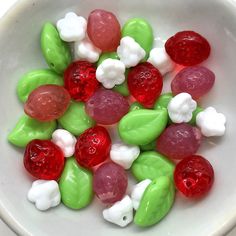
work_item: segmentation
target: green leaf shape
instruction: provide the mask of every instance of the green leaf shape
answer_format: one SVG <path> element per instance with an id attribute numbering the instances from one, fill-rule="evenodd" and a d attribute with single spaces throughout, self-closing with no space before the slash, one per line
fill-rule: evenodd
<path id="1" fill-rule="evenodd" d="M 85 110 L 85 104 L 82 102 L 77 102 L 71 101 L 70 105 L 66 112 L 65 112 L 63 116 L 58 119 L 59 124 L 65 129 L 67 130 L 76 136 L 81 134 L 87 129 L 94 126 L 95 125 L 95 121 L 87 115 L 87 114 Z"/>
<path id="2" fill-rule="evenodd" d="M 126 22 L 122 29 L 122 37 L 129 36 L 133 38 L 146 52 L 145 60 L 148 58 L 150 50 L 152 49 L 154 38 L 153 31 L 151 26 L 145 19 L 139 18 L 132 18 Z"/>
<path id="3" fill-rule="evenodd" d="M 59 182 L 59 186 L 61 195 L 61 197 L 63 204 L 70 208 L 75 209 L 77 210 L 85 207 L 91 203 L 93 196 L 92 184 L 93 180 L 92 173 L 89 171 L 79 166 L 74 158 L 72 158 L 74 157 L 67 159 L 62 175 Z"/>
<path id="4" fill-rule="evenodd" d="M 57 30 L 54 25 L 50 23 L 46 23 L 43 27 L 41 34 L 41 46 L 42 52 L 47 63 L 50 68 L 54 71 L 59 74 L 62 74 L 71 62 L 72 59 L 70 50 L 69 46 L 66 42 L 62 41 Z"/>
<path id="5" fill-rule="evenodd" d="M 97 67 L 105 60 L 110 58 L 111 59 L 115 59 L 119 60 L 119 58 L 116 52 L 105 52 L 107 53 L 103 53 L 101 54 L 97 63 Z"/>
<path id="6" fill-rule="evenodd" d="M 115 85 L 115 86 L 112 90 L 117 92 L 126 97 L 130 95 L 128 88 L 127 81 L 126 79 L 125 82 L 119 85 Z"/>
<path id="7" fill-rule="evenodd" d="M 42 85 L 49 84 L 53 84 L 63 86 L 64 82 L 61 76 L 60 76 L 54 72 L 48 69 L 44 69 L 40 70 L 35 70 L 28 73 L 24 75 L 23 76 L 18 83 L 17 87 L 17 91 L 18 97 L 22 102 L 26 102 L 30 93 L 37 88 Z"/>
<path id="8" fill-rule="evenodd" d="M 198 114 L 199 113 L 204 110 L 203 109 L 203 108 L 199 106 L 197 106 L 197 108 L 193 111 L 192 116 L 192 118 L 188 123 L 192 125 L 196 125 L 196 118 Z"/>
<path id="9" fill-rule="evenodd" d="M 160 221 L 167 215 L 171 208 L 174 202 L 175 194 L 175 190 L 173 182 L 170 178 L 166 176 L 162 176 L 152 181 L 146 189 L 140 203 L 140 205 L 136 212 L 134 219 L 134 223 L 139 226 L 142 227 L 147 227 L 156 224 Z"/>
<path id="10" fill-rule="evenodd" d="M 151 151 L 156 149 L 156 140 L 152 141 L 152 142 L 145 145 L 141 145 L 140 148 L 142 151 Z"/>
<path id="11" fill-rule="evenodd" d="M 57 125 L 56 121 L 45 122 L 41 122 L 31 118 L 26 115 L 23 115 L 19 120 L 15 127 L 10 133 L 8 136 L 8 141 L 14 145 L 20 147 L 24 147 L 31 141 L 35 139 L 39 139 L 44 140 L 51 139 L 52 134 L 56 128 L 58 126 Z"/>
<path id="12" fill-rule="evenodd" d="M 143 105 L 137 102 L 133 102 L 130 106 L 130 107 L 129 111 L 140 110 L 140 109 L 144 109 Z"/>
<path id="13" fill-rule="evenodd" d="M 175 166 L 173 162 L 172 162 L 167 158 L 159 153 L 158 153 L 154 151 L 148 151 L 140 154 L 139 156 L 134 162 L 131 168 L 132 173 L 137 180 L 140 181 L 147 179 L 153 180 L 162 176 L 169 176 L 172 180 Z"/>
<path id="14" fill-rule="evenodd" d="M 166 108 L 167 108 L 168 105 L 170 101 L 173 97 L 173 94 L 171 93 L 165 93 L 161 95 L 155 103 L 154 108 L 154 109 L 158 109 L 163 107 Z"/>
<path id="15" fill-rule="evenodd" d="M 162 132 L 165 128 L 167 124 L 168 118 L 167 109 L 161 108 L 162 109 L 155 110 L 143 109 L 132 111 L 125 115 L 120 121 L 118 125 L 119 134 L 122 140 L 126 143 L 136 145 L 145 145 L 151 142 L 157 138 Z"/>

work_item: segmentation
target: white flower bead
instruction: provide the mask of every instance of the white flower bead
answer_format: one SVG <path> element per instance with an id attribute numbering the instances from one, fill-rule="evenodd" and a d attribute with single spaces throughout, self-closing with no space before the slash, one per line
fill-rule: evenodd
<path id="1" fill-rule="evenodd" d="M 120 165 L 125 169 L 129 169 L 134 161 L 139 156 L 140 152 L 140 148 L 137 146 L 128 145 L 122 142 L 118 142 L 113 144 L 112 145 L 110 153 L 110 157 L 112 161 Z"/>
<path id="2" fill-rule="evenodd" d="M 92 63 L 97 62 L 101 53 L 101 50 L 93 45 L 91 41 L 90 40 L 86 38 L 81 41 L 76 42 L 75 44 L 74 51 L 76 60 L 77 59 L 84 59 Z"/>
<path id="3" fill-rule="evenodd" d="M 167 107 L 170 119 L 175 123 L 189 122 L 192 118 L 192 112 L 196 109 L 197 105 L 196 101 L 193 100 L 190 94 L 186 93 L 181 93 L 172 98 Z"/>
<path id="4" fill-rule="evenodd" d="M 174 64 L 167 53 L 166 52 L 165 48 L 153 48 L 150 52 L 149 57 L 147 61 L 157 68 L 160 72 L 163 76 L 164 75 L 169 72 L 171 72 L 174 68 Z"/>
<path id="5" fill-rule="evenodd" d="M 52 142 L 56 144 L 56 145 L 60 147 L 63 152 L 65 157 L 69 157 L 73 156 L 75 149 L 75 145 L 77 141 L 75 137 L 69 132 L 66 130 L 62 129 L 58 129 L 54 131 L 52 135 Z"/>
<path id="6" fill-rule="evenodd" d="M 120 59 L 125 65 L 128 68 L 135 66 L 145 57 L 146 53 L 145 51 L 132 37 L 126 36 L 121 39 L 120 44 L 117 49 L 117 53 Z"/>
<path id="7" fill-rule="evenodd" d="M 116 59 L 109 59 L 111 58 L 104 60 L 97 68 L 96 73 L 96 77 L 98 81 L 102 83 L 102 84 L 105 88 L 110 89 L 114 87 L 116 85 L 122 84 L 125 80 L 125 65 L 120 61 Z"/>
<path id="8" fill-rule="evenodd" d="M 59 20 L 57 23 L 57 28 L 59 32 L 61 39 L 67 42 L 73 42 L 81 40 L 85 37 L 86 33 L 87 26 L 87 22 L 86 19 L 80 16 L 78 16 L 74 13 L 72 12 L 70 12 L 66 14 L 64 18 Z"/>
<path id="9" fill-rule="evenodd" d="M 28 200 L 34 203 L 35 203 L 36 208 L 39 210 L 44 211 L 52 207 L 54 207 L 60 204 L 61 198 L 61 197 L 58 184 L 57 182 L 53 180 L 49 181 L 45 180 L 38 180 L 34 181 L 31 188 L 28 193 Z"/>
<path id="10" fill-rule="evenodd" d="M 121 227 L 125 227 L 126 226 L 133 221 L 133 208 L 132 201 L 128 195 L 126 195 L 122 200 L 115 203 L 114 205 L 107 209 L 103 210 L 103 218 L 108 221 Z"/>
<path id="11" fill-rule="evenodd" d="M 226 117 L 221 113 L 218 113 L 215 108 L 211 107 L 209 107 L 205 109 L 196 116 L 196 123 L 197 125 L 200 129 L 203 135 L 207 137 L 216 136 L 223 136 L 225 132 Z"/>
<path id="12" fill-rule="evenodd" d="M 134 186 L 131 194 L 131 198 L 133 203 L 133 207 L 136 211 L 138 209 L 142 198 L 145 191 L 148 186 L 152 181 L 148 179 L 144 180 Z"/>

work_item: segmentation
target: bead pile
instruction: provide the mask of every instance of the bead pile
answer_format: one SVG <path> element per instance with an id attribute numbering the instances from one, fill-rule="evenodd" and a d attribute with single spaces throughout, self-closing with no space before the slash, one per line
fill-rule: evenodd
<path id="1" fill-rule="evenodd" d="M 202 108 L 198 103 L 199 99 L 210 91 L 215 82 L 215 74 L 206 67 L 197 65 L 209 58 L 211 46 L 204 37 L 193 31 L 182 31 L 169 38 L 163 48 L 153 48 L 154 37 L 152 27 L 145 19 L 135 18 L 128 20 L 122 28 L 115 14 L 104 10 L 93 10 L 87 19 L 72 12 L 68 13 L 54 25 L 48 22 L 44 25 L 41 34 L 41 46 L 43 55 L 50 69 L 36 70 L 25 74 L 20 80 L 17 86 L 17 94 L 20 101 L 24 103 L 24 114 L 10 133 L 7 140 L 12 144 L 25 149 L 23 162 L 26 171 L 35 179 L 28 193 L 28 200 L 35 204 L 38 210 L 45 211 L 62 203 L 69 208 L 78 210 L 89 205 L 93 199 L 94 194 L 107 207 L 102 214 L 104 219 L 121 227 L 125 227 L 133 221 L 137 226 L 146 227 L 156 224 L 166 216 L 174 203 L 176 188 L 184 197 L 197 199 L 206 195 L 212 187 L 214 180 L 214 170 L 208 160 L 196 154 L 204 137 L 224 136 L 226 118 L 213 107 Z M 171 92 L 162 94 L 163 80 L 166 74 L 175 70 L 177 64 L 184 66 L 175 76 L 171 83 Z M 127 170 L 129 170 L 138 182 L 130 193 L 127 189 L 128 179 Z"/>

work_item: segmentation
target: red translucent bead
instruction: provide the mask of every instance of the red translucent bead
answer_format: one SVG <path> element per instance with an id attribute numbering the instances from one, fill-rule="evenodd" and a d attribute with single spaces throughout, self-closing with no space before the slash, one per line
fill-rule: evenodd
<path id="1" fill-rule="evenodd" d="M 111 163 L 105 163 L 100 166 L 94 173 L 93 183 L 93 187 L 94 191 L 99 199 L 104 203 L 107 204 L 111 204 L 116 202 L 122 199 L 126 191 L 127 186 L 128 184 L 127 175 L 123 168 L 120 166 L 114 163 L 110 162 Z"/>
<path id="2" fill-rule="evenodd" d="M 146 107 L 152 107 L 154 103 L 161 93 L 163 85 L 163 80 L 161 75 L 159 71 L 151 64 L 147 62 L 138 65 L 131 69 L 128 74 L 128 87 L 130 92 L 135 99 L 139 102 Z"/>
<path id="3" fill-rule="evenodd" d="M 97 123 L 105 125 L 110 125 L 115 123 L 119 121 L 129 110 L 129 105 L 127 100 L 120 94 L 111 90 L 99 89 L 93 95 L 86 103 L 86 111 Z"/>
<path id="4" fill-rule="evenodd" d="M 179 162 L 176 166 L 174 174 L 174 178 L 175 184 L 178 190 L 183 193 L 186 197 L 192 198 L 201 197 L 207 193 L 211 188 L 213 184 L 214 180 L 214 171 L 209 161 L 202 157 L 197 155 L 193 155 L 193 156 L 186 157 L 186 158 Z"/>
<path id="5" fill-rule="evenodd" d="M 87 168 L 91 168 L 105 161 L 108 156 L 110 152 L 111 146 L 111 140 L 109 134 L 105 128 L 100 126 L 96 126 L 88 129 L 78 137 L 75 149 L 75 156 L 78 163 L 82 166 Z"/>
<path id="6" fill-rule="evenodd" d="M 31 117 L 40 121 L 49 121 L 57 119 L 64 114 L 64 113 L 67 109 L 69 105 L 70 99 L 71 99 L 69 94 L 68 91 L 61 86 L 55 85 L 44 85 L 35 89 L 29 96 L 24 106 L 24 109 L 25 113 Z"/>
<path id="7" fill-rule="evenodd" d="M 87 101 L 99 86 L 99 83 L 96 78 L 96 70 L 94 66 L 90 62 L 84 61 L 76 61 L 69 65 L 69 67 L 65 70 L 64 75 L 64 81 L 65 87 L 68 91 L 73 99 L 77 101 Z"/>
<path id="8" fill-rule="evenodd" d="M 91 12 L 88 18 L 87 32 L 90 39 L 96 47 L 100 48 L 103 51 L 115 51 L 119 44 L 120 43 L 121 33 L 120 25 L 116 17 L 113 13 L 103 10 L 98 9 Z"/>
<path id="9" fill-rule="evenodd" d="M 201 140 L 202 140 L 202 136 L 200 130 L 197 128 L 185 123 L 180 123 L 182 124 L 173 124 L 166 128 L 162 134 L 159 137 L 157 141 L 157 150 L 164 155 L 170 158 L 177 159 L 182 159 L 188 156 L 195 154 L 200 146 Z"/>
<path id="10" fill-rule="evenodd" d="M 181 70 L 175 77 L 172 81 L 171 86 L 172 91 L 175 95 L 180 93 L 185 92 L 189 93 L 193 98 L 194 99 L 198 99 L 207 93 L 213 87 L 215 80 L 215 76 L 213 72 L 206 68 L 202 66 L 194 66 L 192 67 L 187 67 Z"/>
<path id="11" fill-rule="evenodd" d="M 33 176 L 38 179 L 51 180 L 57 180 L 60 176 L 62 172 L 64 167 L 64 163 L 65 159 L 63 153 L 59 147 L 57 146 L 52 142 L 48 140 L 32 140 L 26 147 L 26 149 L 24 155 L 24 165 L 27 171 Z"/>
<path id="12" fill-rule="evenodd" d="M 179 32 L 167 40 L 165 44 L 165 48 L 167 53 L 168 53 L 172 60 L 179 64 L 186 66 L 189 66 L 196 65 L 202 62 L 207 59 L 210 53 L 211 48 L 208 42 L 204 37 L 197 33 L 193 31 L 181 31 L 183 32 Z"/>

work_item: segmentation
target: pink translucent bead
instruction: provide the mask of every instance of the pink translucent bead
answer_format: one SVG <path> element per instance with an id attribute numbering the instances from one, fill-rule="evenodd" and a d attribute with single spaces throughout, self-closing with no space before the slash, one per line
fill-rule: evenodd
<path id="1" fill-rule="evenodd" d="M 123 168 L 120 166 L 114 163 L 110 162 L 111 163 L 107 163 L 103 164 L 96 170 L 94 174 L 93 185 L 94 191 L 99 199 L 104 203 L 107 204 L 111 204 L 116 202 L 122 199 L 126 191 L 127 185 L 128 184 L 127 179 L 127 175 Z"/>
<path id="2" fill-rule="evenodd" d="M 104 10 L 96 9 L 90 13 L 88 20 L 87 31 L 89 37 L 93 44 L 99 48 L 103 51 L 115 51 L 119 44 L 121 36 L 121 32 L 120 25 L 115 15 L 112 13 Z"/>
<path id="3" fill-rule="evenodd" d="M 181 92 L 186 92 L 190 94 L 194 99 L 198 99 L 207 93 L 213 86 L 215 81 L 215 77 L 214 73 L 205 67 L 201 66 L 194 66 L 192 67 L 188 67 L 183 69 L 176 75 L 171 84 L 171 88 L 173 93 L 176 94 L 183 93 Z"/>
<path id="4" fill-rule="evenodd" d="M 98 124 L 109 125 L 113 124 L 119 121 L 129 110 L 129 105 L 126 99 L 120 94 L 111 90 L 100 89 L 94 93 L 86 103 L 86 110 L 87 112 Z"/>
<path id="5" fill-rule="evenodd" d="M 201 131 L 197 128 L 185 123 L 180 123 L 182 124 L 173 124 L 168 127 L 164 131 L 159 137 L 157 141 L 157 150 L 164 155 L 170 158 L 177 159 L 182 159 L 186 157 L 190 156 L 196 153 L 200 145 L 202 138 Z"/>

